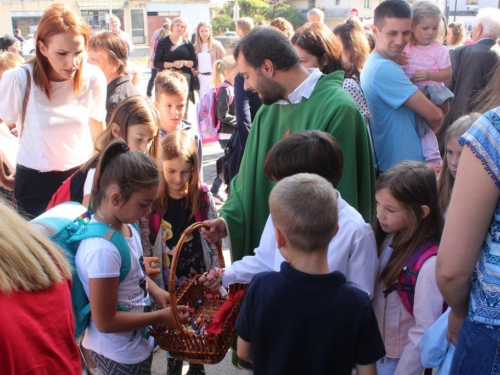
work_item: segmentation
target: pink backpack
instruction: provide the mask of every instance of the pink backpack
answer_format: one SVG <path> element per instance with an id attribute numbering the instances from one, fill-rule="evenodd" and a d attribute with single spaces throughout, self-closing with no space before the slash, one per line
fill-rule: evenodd
<path id="1" fill-rule="evenodd" d="M 201 99 L 197 106 L 198 120 L 198 129 L 202 139 L 203 144 L 214 142 L 218 140 L 218 135 L 217 133 L 220 126 L 220 121 L 217 120 L 216 107 L 217 99 L 221 88 L 223 87 L 227 88 L 232 86 L 224 81 L 216 90 L 210 88 L 209 92 Z M 229 96 L 230 104 L 231 104 L 235 96 Z"/>
<path id="2" fill-rule="evenodd" d="M 418 247 L 406 261 L 397 283 L 390 285 L 384 292 L 384 296 L 386 297 L 393 291 L 397 290 L 406 310 L 414 317 L 413 308 L 414 304 L 415 288 L 419 272 L 424 262 L 431 257 L 437 255 L 438 250 L 438 246 L 435 240 L 428 238 Z M 443 308 L 443 312 L 447 309 L 446 302 Z"/>

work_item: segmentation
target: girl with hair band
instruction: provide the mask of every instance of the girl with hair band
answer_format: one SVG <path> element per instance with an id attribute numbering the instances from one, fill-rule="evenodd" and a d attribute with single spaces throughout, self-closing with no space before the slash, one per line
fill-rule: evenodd
<path id="1" fill-rule="evenodd" d="M 109 145 L 102 154 L 98 164 L 92 192 L 91 205 L 94 214 L 91 219 L 105 224 L 122 234 L 129 245 L 131 260 L 130 272 L 122 282 L 118 282 L 121 264 L 119 251 L 111 242 L 103 238 L 93 238 L 82 240 L 79 246 L 75 260 L 76 268 L 92 307 L 92 312 L 90 324 L 85 333 L 82 344 L 89 352 L 91 357 L 103 374 L 116 374 L 119 368 L 120 374 L 151 374 L 153 338 L 146 338 L 140 331 L 145 327 L 156 323 L 172 327 L 171 309 L 166 307 L 169 301 L 169 294 L 157 286 L 146 276 L 140 236 L 136 228 L 132 225 L 149 212 L 158 192 L 160 179 L 156 161 L 143 153 L 130 150 L 123 140 L 119 139 Z M 150 313 L 150 293 L 162 309 Z M 180 306 L 181 320 L 187 321 L 188 311 L 185 306 Z M 119 304 L 129 311 L 116 309 Z"/>
<path id="2" fill-rule="evenodd" d="M 377 373 L 383 375 L 393 374 L 404 375 L 421 375 L 423 370 L 420 358 L 419 342 L 423 334 L 442 314 L 444 301 L 437 286 L 435 274 L 436 260 L 437 245 L 440 241 L 443 225 L 443 218 L 439 205 L 435 174 L 432 168 L 425 163 L 406 161 L 398 164 L 383 173 L 377 181 L 375 196 L 377 206 L 373 226 L 380 260 L 378 279 L 374 294 L 373 305 L 386 350 L 386 356 L 377 362 Z M 404 285 L 401 281 L 403 269 L 415 267 L 421 263 L 411 299 L 410 292 L 405 293 L 399 287 Z M 407 267 L 410 258 L 418 261 Z"/>
<path id="3" fill-rule="evenodd" d="M 127 64 L 128 48 L 127 44 L 118 34 L 108 31 L 92 35 L 89 41 L 88 62 L 99 67 L 106 76 L 107 84 L 106 109 L 107 112 L 106 119 L 107 126 L 109 122 L 112 113 L 117 104 L 128 97 L 140 94 L 135 87 L 127 70 Z"/>
<path id="4" fill-rule="evenodd" d="M 153 256 L 161 259 L 162 267 L 162 273 L 153 280 L 164 290 L 168 284 L 171 270 L 170 265 L 175 247 L 184 230 L 194 223 L 217 218 L 215 204 L 208 190 L 199 177 L 198 152 L 195 142 L 190 135 L 182 131 L 175 131 L 166 135 L 161 142 L 162 154 L 161 159 L 162 169 L 159 193 L 154 204 L 155 210 L 150 216 L 150 229 L 150 237 L 154 245 Z M 208 270 L 218 267 L 218 257 L 214 245 L 209 245 L 198 230 L 192 233 L 192 237 L 186 241 L 181 249 L 177 249 L 180 253 L 175 275 L 176 285 L 180 285 L 191 274 Z M 171 375 L 180 375 L 182 371 L 182 361 L 169 357 L 167 373 Z M 190 364 L 188 374 L 193 375 L 205 374 L 204 365 Z"/>
<path id="5" fill-rule="evenodd" d="M 93 149 L 92 138 L 104 130 L 106 87 L 106 80 L 101 70 L 83 61 L 90 37 L 90 32 L 87 22 L 65 5 L 53 3 L 44 13 L 38 25 L 36 40 L 36 57 L 25 66 L 12 69 L 4 74 L 0 83 L 0 92 L 10 92 L 0 103 L 0 119 L 7 123 L 16 123 L 20 140 L 17 162 L 14 195 L 20 212 L 30 218 L 43 213 L 52 196 L 62 183 L 77 170 L 79 166 L 91 157 Z M 28 94 L 24 124 L 19 121 L 23 116 L 23 101 Z"/>
<path id="6" fill-rule="evenodd" d="M 198 62 L 197 68 L 193 70 L 194 74 L 198 77 L 200 84 L 199 97 L 202 98 L 209 92 L 209 89 L 212 85 L 212 80 L 213 66 L 216 61 L 222 59 L 226 53 L 224 48 L 221 43 L 213 38 L 212 29 L 209 23 L 205 22 L 200 22 L 197 27 L 194 48 Z"/>
<path id="7" fill-rule="evenodd" d="M 73 336 L 75 329 L 70 291 L 71 287 L 71 269 L 62 250 L 46 237 L 33 228 L 2 200 L 0 200 L 0 317 L 0 352 L 1 372 L 5 374 L 58 374 L 81 375 L 80 356 Z"/>
<path id="8" fill-rule="evenodd" d="M 459 161 L 464 147 L 457 141 L 472 125 L 481 115 L 480 113 L 471 113 L 471 114 L 463 116 L 450 125 L 446 133 L 445 144 L 445 155 L 442 168 L 439 175 L 438 184 L 439 204 L 445 220 L 447 218 L 449 205 L 458 168 Z"/>

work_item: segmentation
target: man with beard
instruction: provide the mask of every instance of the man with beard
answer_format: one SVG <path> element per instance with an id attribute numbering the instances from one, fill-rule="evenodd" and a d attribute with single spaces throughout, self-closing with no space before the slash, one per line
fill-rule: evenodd
<path id="1" fill-rule="evenodd" d="M 256 115 L 249 136 L 239 172 L 231 183 L 230 195 L 221 210 L 220 217 L 226 221 L 227 227 L 220 221 L 213 223 L 210 232 L 204 231 L 209 240 L 215 240 L 227 234 L 231 242 L 233 261 L 241 259 L 244 255 L 251 255 L 258 244 L 269 213 L 268 198 L 275 183 L 263 176 L 263 166 L 267 153 L 276 142 L 288 135 L 310 129 L 324 131 L 332 135 L 339 143 L 344 154 L 345 162 L 344 174 L 337 188 L 345 200 L 362 214 L 365 220 L 370 221 L 372 204 L 372 190 L 375 179 L 368 134 L 363 118 L 352 99 L 342 88 L 344 72 L 340 71 L 325 76 L 317 69 L 306 69 L 301 66 L 299 57 L 287 37 L 282 33 L 271 28 L 255 28 L 241 40 L 234 51 L 244 83 L 245 90 L 256 91 L 264 104 Z"/>

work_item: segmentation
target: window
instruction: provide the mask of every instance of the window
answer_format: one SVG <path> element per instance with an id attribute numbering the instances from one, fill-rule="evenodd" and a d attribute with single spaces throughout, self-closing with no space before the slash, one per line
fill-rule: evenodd
<path id="1" fill-rule="evenodd" d="M 108 30 L 108 26 L 106 23 L 106 15 L 110 11 L 107 9 L 81 9 L 80 12 L 82 18 L 86 20 L 90 27 L 93 32 L 99 31 Z M 116 15 L 121 21 L 123 30 L 123 19 L 124 13 L 122 9 L 113 9 L 113 15 Z"/>
<path id="2" fill-rule="evenodd" d="M 21 31 L 21 33 L 24 37 L 34 34 L 38 26 L 38 24 L 44 12 L 43 10 L 38 11 L 11 11 L 12 26 L 15 31 L 18 27 Z"/>
<path id="3" fill-rule="evenodd" d="M 316 0 L 308 0 L 308 9 L 311 9 L 316 7 Z"/>
<path id="4" fill-rule="evenodd" d="M 134 44 L 145 44 L 144 27 L 144 9 L 131 9 L 131 17 L 132 33 L 131 37 Z"/>
<path id="5" fill-rule="evenodd" d="M 364 0 L 364 9 L 370 9 L 370 0 Z"/>
<path id="6" fill-rule="evenodd" d="M 335 0 L 335 5 L 340 5 L 340 0 Z"/>

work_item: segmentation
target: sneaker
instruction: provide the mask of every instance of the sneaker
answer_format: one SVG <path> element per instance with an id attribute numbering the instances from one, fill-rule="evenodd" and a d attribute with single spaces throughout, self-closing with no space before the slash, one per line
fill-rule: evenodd
<path id="1" fill-rule="evenodd" d="M 212 196 L 216 202 L 219 201 L 217 202 L 224 203 L 226 200 L 226 198 L 225 198 L 218 193 L 212 193 Z"/>
<path id="2" fill-rule="evenodd" d="M 183 362 L 174 358 L 168 358 L 167 365 L 167 375 L 182 375 L 182 368 Z"/>
<path id="3" fill-rule="evenodd" d="M 189 367 L 189 369 L 187 373 L 187 375 L 206 375 L 205 368 L 204 370 L 204 365 L 198 364 L 191 364 L 190 362 Z"/>

